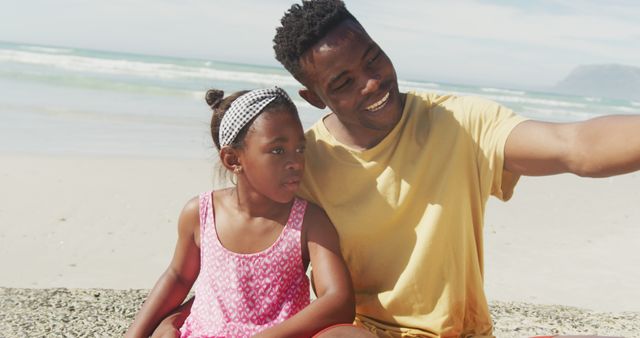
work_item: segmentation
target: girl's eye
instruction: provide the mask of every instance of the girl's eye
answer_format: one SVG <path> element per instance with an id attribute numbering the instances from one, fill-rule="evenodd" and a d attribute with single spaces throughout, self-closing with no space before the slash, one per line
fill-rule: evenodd
<path id="1" fill-rule="evenodd" d="M 282 154 L 284 153 L 284 149 L 280 147 L 274 149 L 270 152 L 273 154 L 278 154 L 276 155 Z"/>
<path id="2" fill-rule="evenodd" d="M 306 148 L 305 146 L 302 146 L 298 148 L 295 150 L 299 153 L 304 153 L 304 152 Z"/>

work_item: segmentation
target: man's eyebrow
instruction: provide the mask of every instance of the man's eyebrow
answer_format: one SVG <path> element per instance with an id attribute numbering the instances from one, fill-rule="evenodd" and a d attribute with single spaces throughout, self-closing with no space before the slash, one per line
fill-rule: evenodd
<path id="1" fill-rule="evenodd" d="M 370 51 L 374 50 L 376 47 L 375 43 L 371 43 L 368 47 L 363 54 L 361 58 L 362 60 L 366 58 Z"/>

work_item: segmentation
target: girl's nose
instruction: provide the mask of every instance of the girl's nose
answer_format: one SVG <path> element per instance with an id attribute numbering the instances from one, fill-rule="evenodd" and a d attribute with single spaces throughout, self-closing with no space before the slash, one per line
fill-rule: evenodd
<path id="1" fill-rule="evenodd" d="M 303 167 L 304 159 L 302 158 L 293 158 L 286 162 L 286 169 L 291 170 L 301 170 Z"/>

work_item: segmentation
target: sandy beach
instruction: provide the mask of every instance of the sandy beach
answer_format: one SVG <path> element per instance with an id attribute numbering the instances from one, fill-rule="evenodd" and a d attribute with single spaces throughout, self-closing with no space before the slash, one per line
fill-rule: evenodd
<path id="1" fill-rule="evenodd" d="M 504 204 L 493 197 L 488 203 L 485 227 L 485 287 L 489 299 L 506 301 L 513 300 L 543 304 L 562 304 L 602 311 L 640 311 L 640 255 L 637 250 L 640 245 L 640 172 L 602 179 L 580 178 L 569 174 L 547 177 L 522 177 L 511 200 Z"/>
<path id="2" fill-rule="evenodd" d="M 176 219 L 185 202 L 198 193 L 222 184 L 212 159 L 147 158 L 92 156 L 10 155 L 0 155 L 0 263 L 4 271 L 0 278 L 3 331 L 21 336 L 31 325 L 49 336 L 75 328 L 79 332 L 97 332 L 98 327 L 82 324 L 85 316 L 61 326 L 57 319 L 71 320 L 82 309 L 92 308 L 95 316 L 107 318 L 100 335 L 110 332 L 117 336 L 128 324 L 145 294 L 166 266 L 172 254 L 176 231 Z M 639 336 L 638 317 L 640 313 L 640 257 L 636 248 L 640 246 L 640 173 L 606 179 L 585 179 L 569 175 L 541 178 L 522 178 L 512 200 L 504 204 L 494 199 L 488 203 L 485 230 L 486 290 L 496 322 L 496 334 L 500 337 L 552 333 L 580 333 Z"/>
<path id="3" fill-rule="evenodd" d="M 3 310 L 0 314 L 0 330 L 2 337 L 93 337 L 122 336 L 146 296 L 147 290 L 79 289 L 16 289 L 0 288 L 0 304 Z M 498 337 L 527 337 L 540 334 L 592 334 L 623 337 L 638 337 L 640 330 L 640 313 L 603 313 L 570 307 L 537 305 L 519 302 L 502 302 L 492 301 L 490 307 L 495 326 L 494 335 Z"/>
<path id="4" fill-rule="evenodd" d="M 46 288 L 58 287 L 79 288 L 139 289 L 150 288 L 168 263 L 173 251 L 177 230 L 176 221 L 182 207 L 188 199 L 212 187 L 214 180 L 213 161 L 184 159 L 175 160 L 104 157 L 59 157 L 58 156 L 2 156 L 0 174 L 2 190 L 0 194 L 0 223 L 2 227 L 0 251 L 1 263 L 7 272 L 1 276 L 0 286 L 11 287 Z"/>

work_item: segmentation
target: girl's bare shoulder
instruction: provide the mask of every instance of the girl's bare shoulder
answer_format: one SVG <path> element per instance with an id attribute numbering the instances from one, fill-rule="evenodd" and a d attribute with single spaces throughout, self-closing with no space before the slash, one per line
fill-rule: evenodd
<path id="1" fill-rule="evenodd" d="M 179 216 L 178 225 L 178 229 L 179 237 L 186 238 L 193 238 L 195 243 L 199 243 L 200 233 L 200 196 L 194 196 L 186 202 Z"/>
<path id="2" fill-rule="evenodd" d="M 185 221 L 196 221 L 196 223 L 199 223 L 199 208 L 200 200 L 199 196 L 194 196 L 186 202 L 180 214 L 180 222 Z"/>
<path id="3" fill-rule="evenodd" d="M 307 202 L 307 206 L 305 214 L 303 226 L 307 229 L 314 228 L 324 228 L 329 227 L 333 228 L 333 224 L 332 224 L 330 219 L 326 213 L 322 208 L 315 204 L 311 202 Z"/>

